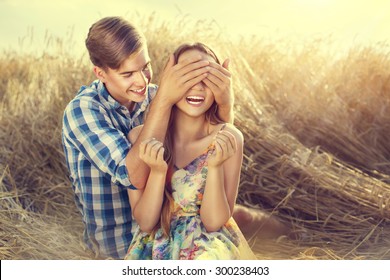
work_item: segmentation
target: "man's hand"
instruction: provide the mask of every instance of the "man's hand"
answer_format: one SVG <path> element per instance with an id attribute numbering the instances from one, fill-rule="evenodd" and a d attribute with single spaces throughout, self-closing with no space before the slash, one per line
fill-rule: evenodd
<path id="1" fill-rule="evenodd" d="M 233 114 L 234 96 L 232 88 L 232 77 L 229 71 L 229 59 L 226 59 L 221 67 L 218 63 L 210 62 L 210 73 L 203 81 L 210 89 L 214 93 L 215 100 L 219 107 L 218 115 L 221 119 L 227 122 L 233 122 Z"/>
<path id="2" fill-rule="evenodd" d="M 210 69 L 209 64 L 210 62 L 206 60 L 202 60 L 202 56 L 198 55 L 193 56 L 181 61 L 175 65 L 173 55 L 171 55 L 167 64 L 163 72 L 158 91 L 160 95 L 164 97 L 164 101 L 168 103 L 169 106 L 171 106 L 178 102 L 189 89 L 206 78 Z"/>

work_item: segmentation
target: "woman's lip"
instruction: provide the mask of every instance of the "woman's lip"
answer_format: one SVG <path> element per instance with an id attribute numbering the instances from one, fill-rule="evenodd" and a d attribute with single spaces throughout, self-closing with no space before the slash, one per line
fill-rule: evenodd
<path id="1" fill-rule="evenodd" d="M 198 96 L 187 96 L 186 99 L 186 101 L 189 105 L 197 107 L 202 105 L 204 103 L 205 99 L 204 97 Z"/>

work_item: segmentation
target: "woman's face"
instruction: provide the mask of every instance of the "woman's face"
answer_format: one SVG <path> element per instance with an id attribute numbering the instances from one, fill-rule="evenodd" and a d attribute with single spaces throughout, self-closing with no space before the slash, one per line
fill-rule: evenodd
<path id="1" fill-rule="evenodd" d="M 183 98 L 176 103 L 176 107 L 181 111 L 188 115 L 195 117 L 204 114 L 211 107 L 214 101 L 214 96 L 212 92 L 206 85 L 203 81 L 195 85 L 186 92 Z M 205 53 L 195 49 L 189 50 L 182 53 L 178 59 L 178 62 L 195 55 L 201 55 L 203 60 L 208 60 L 215 63 L 215 60 L 209 55 Z"/>

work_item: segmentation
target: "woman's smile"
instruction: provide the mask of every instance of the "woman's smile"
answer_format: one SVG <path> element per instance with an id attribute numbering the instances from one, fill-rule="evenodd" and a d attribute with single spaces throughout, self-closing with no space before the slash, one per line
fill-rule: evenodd
<path id="1" fill-rule="evenodd" d="M 194 106 L 199 106 L 205 101 L 205 97 L 201 96 L 197 96 L 193 95 L 194 96 L 187 96 L 186 99 L 187 103 Z"/>

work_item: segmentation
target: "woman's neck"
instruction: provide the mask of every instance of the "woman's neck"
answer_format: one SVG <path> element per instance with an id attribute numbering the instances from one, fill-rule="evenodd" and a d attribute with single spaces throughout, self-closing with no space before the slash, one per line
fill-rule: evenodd
<path id="1" fill-rule="evenodd" d="M 176 110 L 174 118 L 173 129 L 173 136 L 175 143 L 188 143 L 196 141 L 202 139 L 208 135 L 208 122 L 204 115 L 197 117 L 192 117 L 185 114 L 177 110 Z"/>

